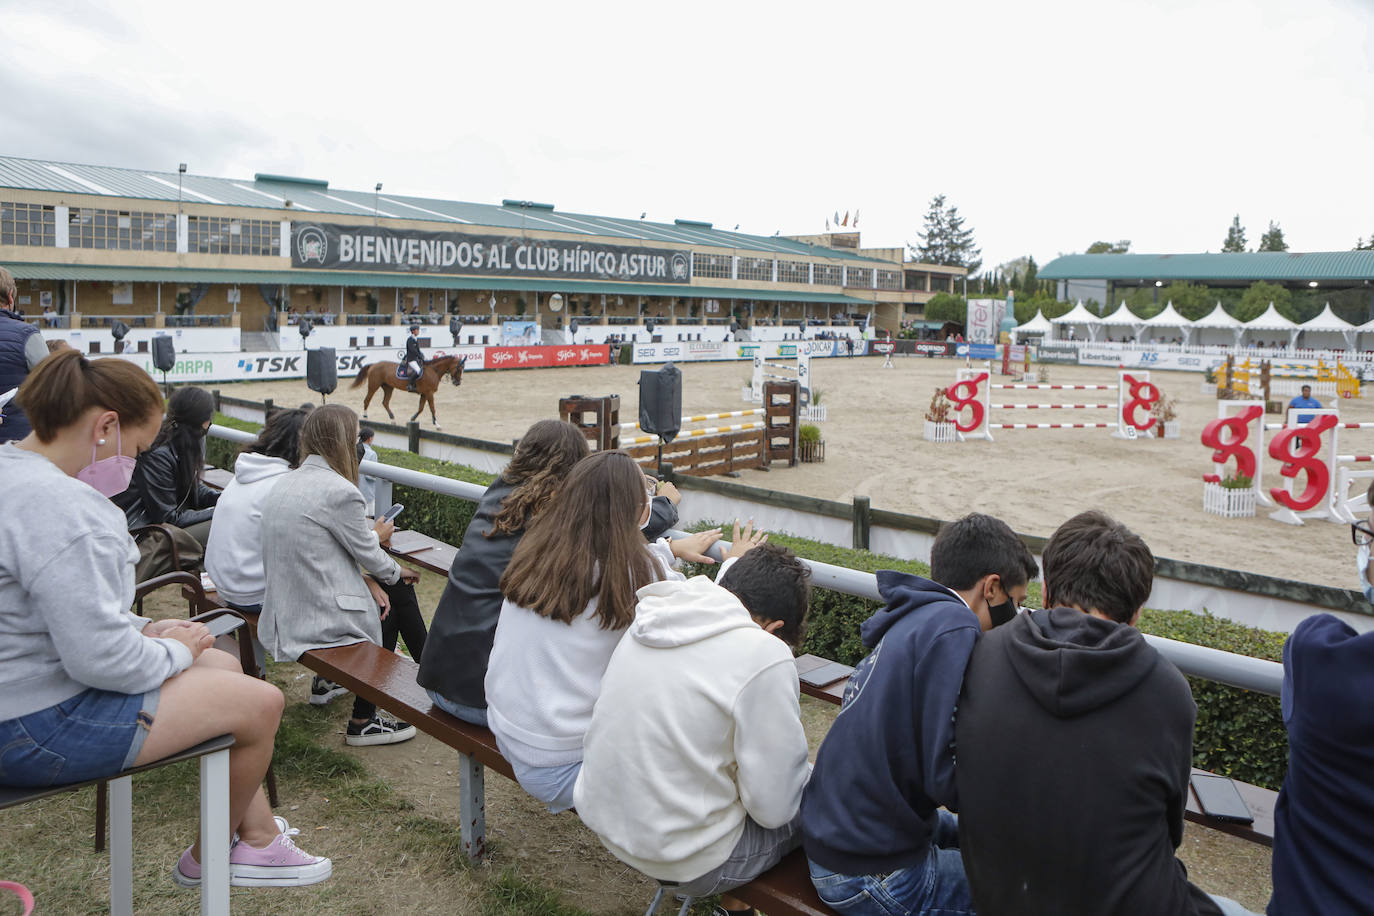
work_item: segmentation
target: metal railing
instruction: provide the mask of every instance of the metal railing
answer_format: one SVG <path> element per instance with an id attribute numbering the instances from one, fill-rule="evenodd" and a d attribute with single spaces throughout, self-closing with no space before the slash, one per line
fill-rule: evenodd
<path id="1" fill-rule="evenodd" d="M 1283 664 L 1146 634 L 1146 640 L 1183 673 L 1268 695 L 1279 696 L 1283 679 Z M 377 462 L 362 461 L 359 472 L 377 479 L 376 505 L 390 506 L 392 484 L 408 486 L 472 502 L 478 502 L 486 490 L 483 486 Z M 873 601 L 883 602 L 874 574 L 813 560 L 802 559 L 811 570 L 811 585 Z M 255 441 L 255 434 L 212 424 L 208 435 L 243 444 Z M 711 548 L 710 554 L 719 561 L 730 543 L 722 540 Z"/>

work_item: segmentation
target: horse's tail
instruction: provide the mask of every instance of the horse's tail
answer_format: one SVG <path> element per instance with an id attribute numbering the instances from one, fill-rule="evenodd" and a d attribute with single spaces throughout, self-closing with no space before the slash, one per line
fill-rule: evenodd
<path id="1" fill-rule="evenodd" d="M 355 379 L 350 385 L 350 389 L 360 387 L 368 377 L 369 370 L 373 367 L 369 364 L 361 367 Z"/>

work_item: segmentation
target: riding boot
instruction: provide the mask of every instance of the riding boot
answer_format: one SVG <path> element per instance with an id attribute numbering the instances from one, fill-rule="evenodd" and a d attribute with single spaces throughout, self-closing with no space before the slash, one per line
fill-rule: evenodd
<path id="1" fill-rule="evenodd" d="M 409 393 L 416 393 L 416 380 L 412 378 L 407 383 L 407 389 Z"/>

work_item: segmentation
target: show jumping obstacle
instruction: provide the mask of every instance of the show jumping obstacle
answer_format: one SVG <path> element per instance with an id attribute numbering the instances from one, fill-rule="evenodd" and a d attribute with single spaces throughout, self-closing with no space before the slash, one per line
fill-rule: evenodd
<path id="1" fill-rule="evenodd" d="M 797 382 L 800 392 L 800 408 L 799 419 L 812 422 L 823 422 L 826 418 L 826 407 L 813 405 L 810 377 L 810 355 L 804 340 L 796 344 L 795 364 L 771 362 L 763 355 L 762 346 L 754 351 L 752 381 L 744 400 L 753 403 L 763 403 L 763 391 L 766 381 Z"/>
<path id="2" fill-rule="evenodd" d="M 1300 526 L 1307 519 L 1323 519 L 1336 524 L 1349 524 L 1370 510 L 1363 487 L 1353 494 L 1349 493 L 1352 482 L 1374 480 L 1374 471 L 1355 467 L 1360 464 L 1374 464 L 1374 455 L 1340 454 L 1340 434 L 1342 430 L 1374 429 L 1374 422 L 1340 422 L 1338 409 L 1288 408 L 1284 423 L 1264 423 L 1262 401 L 1223 401 L 1218 403 L 1218 418 L 1205 426 L 1200 442 L 1213 450 L 1212 459 L 1218 472 L 1204 476 L 1205 484 L 1218 485 L 1224 474 L 1251 478 L 1255 505 L 1275 509 L 1269 515 L 1270 519 Z M 1285 487 L 1263 487 L 1263 458 L 1265 454 L 1281 462 L 1280 475 L 1288 479 Z M 1299 474 L 1306 478 L 1301 493 L 1293 490 Z M 1265 448 L 1265 432 L 1278 431 Z M 1310 421 L 1301 425 L 1296 420 L 1299 415 L 1312 417 Z M 1236 460 L 1233 472 L 1226 468 L 1232 459 Z M 1204 497 L 1204 510 L 1214 511 Z"/>
<path id="3" fill-rule="evenodd" d="M 1148 371 L 1120 371 L 1117 384 L 1070 385 L 1019 383 L 991 383 L 991 364 L 982 369 L 966 368 L 957 370 L 957 381 L 945 390 L 952 403 L 958 440 L 977 439 L 993 440 L 992 429 L 1114 429 L 1113 437 L 1135 439 L 1150 431 L 1158 421 L 1151 414 L 1152 407 L 1160 400 L 1160 391 L 1149 380 Z M 1060 403 L 1038 404 L 992 403 L 992 392 L 999 390 L 1045 390 L 1112 391 L 1117 393 L 1115 403 Z M 991 422 L 992 410 L 1116 410 L 1115 422 L 1053 423 L 1021 423 Z"/>
<path id="4" fill-rule="evenodd" d="M 622 437 L 622 431 L 639 430 L 639 424 L 619 422 L 620 396 L 562 398 L 558 404 L 561 418 L 583 429 L 590 442 L 598 449 L 624 449 L 648 470 L 652 470 L 661 453 L 663 461 L 671 464 L 675 473 L 691 476 L 727 475 L 746 468 L 767 468 L 773 461 L 784 460 L 794 466 L 798 460 L 798 428 L 800 397 L 797 381 L 768 381 L 762 389 L 763 406 L 752 409 L 711 413 L 681 417 L 681 425 L 746 417 L 760 418 L 749 422 L 681 430 L 671 443 L 661 443 L 657 435 Z"/>

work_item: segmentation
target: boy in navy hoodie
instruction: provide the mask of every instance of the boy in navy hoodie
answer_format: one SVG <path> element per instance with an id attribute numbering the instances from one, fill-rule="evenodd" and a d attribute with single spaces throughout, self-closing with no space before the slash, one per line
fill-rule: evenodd
<path id="1" fill-rule="evenodd" d="M 839 714 L 821 746 L 802 804 L 802 831 L 811 877 L 821 899 L 845 914 L 973 913 L 972 902 L 959 850 L 957 818 L 939 807 L 957 809 L 954 773 L 954 713 L 967 662 L 980 633 L 1013 618 L 1037 569 L 1028 550 L 1005 523 L 987 515 L 973 514 L 941 527 L 931 551 L 931 579 L 888 571 L 877 573 L 879 589 L 888 605 L 862 624 L 863 643 L 872 649 L 851 678 Z"/>

